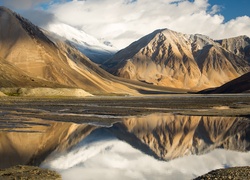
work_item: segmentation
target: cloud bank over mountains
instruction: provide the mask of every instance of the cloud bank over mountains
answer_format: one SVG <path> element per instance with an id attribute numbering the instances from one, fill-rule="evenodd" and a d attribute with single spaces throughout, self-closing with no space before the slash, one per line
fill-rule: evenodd
<path id="1" fill-rule="evenodd" d="M 167 28 L 184 33 L 191 34 L 200 33 L 215 39 L 219 39 L 242 35 L 250 36 L 250 17 L 246 16 L 238 17 L 225 22 L 225 18 L 220 13 L 220 5 L 210 5 L 208 0 L 160 0 L 156 1 L 146 0 L 75 0 L 71 1 L 67 0 L 57 0 L 53 1 L 43 0 L 38 0 L 34 1 L 28 0 L 22 1 L 22 5 L 19 7 L 20 1 L 14 0 L 3 0 L 2 4 L 16 9 L 20 7 L 27 9 L 19 12 L 36 24 L 46 28 L 46 24 L 57 22 L 62 22 L 78 28 L 100 39 L 111 41 L 112 44 L 119 48 L 123 48 L 139 38 L 157 29 Z"/>

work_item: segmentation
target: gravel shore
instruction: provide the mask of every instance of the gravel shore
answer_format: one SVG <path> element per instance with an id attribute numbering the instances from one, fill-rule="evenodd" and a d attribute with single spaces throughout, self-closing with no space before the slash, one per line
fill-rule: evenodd
<path id="1" fill-rule="evenodd" d="M 31 166 L 24 166 L 18 165 L 20 166 L 15 166 L 10 168 L 4 169 L 0 169 L 0 179 L 3 180 L 45 180 L 43 179 L 50 180 L 62 180 L 61 176 L 57 173 L 54 171 L 49 170 Z"/>
<path id="2" fill-rule="evenodd" d="M 223 169 L 220 169 L 214 170 L 206 174 L 196 178 L 193 180 L 249 180 L 250 178 L 250 167 L 248 166 L 244 167 L 235 167 Z"/>

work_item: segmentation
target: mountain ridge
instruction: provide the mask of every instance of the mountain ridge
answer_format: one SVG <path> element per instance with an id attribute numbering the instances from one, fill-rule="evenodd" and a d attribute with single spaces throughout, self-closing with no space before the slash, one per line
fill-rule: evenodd
<path id="1" fill-rule="evenodd" d="M 78 88 L 95 95 L 108 95 L 112 94 L 127 95 L 138 95 L 142 94 L 141 92 L 165 92 L 184 91 L 182 90 L 154 86 L 129 80 L 119 78 L 112 75 L 105 71 L 79 51 L 72 43 L 61 41 L 46 31 L 41 29 L 33 24 L 28 20 L 18 15 L 5 7 L 0 7 L 0 81 L 0 87 L 5 88 L 17 87 L 28 88 L 40 87 L 53 88 Z"/>
<path id="2" fill-rule="evenodd" d="M 81 30 L 79 30 L 73 27 L 63 23 L 51 23 L 44 27 L 49 35 L 52 36 L 59 36 L 57 37 L 63 40 L 61 41 L 67 41 L 71 43 L 74 46 L 81 52 L 94 62 L 98 64 L 100 64 L 107 59 L 111 58 L 113 54 L 117 53 L 117 49 L 111 46 L 107 46 L 106 44 L 100 42 L 99 40 L 92 36 Z"/>
<path id="3" fill-rule="evenodd" d="M 59 41 L 52 42 L 39 28 L 20 16 L 14 13 L 10 10 L 2 7 L 0 10 L 1 20 L 1 28 L 0 47 L 1 45 L 0 55 L 1 59 L 15 67 L 18 72 L 23 73 L 32 80 L 22 83 L 27 86 L 37 86 L 36 79 L 47 82 L 50 86 L 55 87 L 53 84 L 59 84 L 59 86 L 68 87 L 79 87 L 95 93 L 100 93 L 120 91 L 119 86 L 115 87 L 110 87 L 108 79 L 104 79 L 98 74 L 99 68 L 87 58 L 68 45 Z M 96 72 L 90 68 L 85 66 L 83 62 L 89 66 L 95 67 Z M 9 76 L 19 80 L 19 77 Z M 45 84 L 40 84 L 40 86 L 48 86 Z M 124 90 L 129 89 L 124 86 Z M 3 72 L 4 68 L 2 68 Z"/>
<path id="4" fill-rule="evenodd" d="M 242 58 L 230 51 L 226 49 L 219 43 L 208 37 L 200 34 L 194 35 L 190 35 L 184 34 L 167 29 L 160 29 L 149 34 L 136 41 L 118 52 L 109 60 L 104 63 L 103 67 L 109 72 L 118 76 L 130 79 L 147 82 L 152 84 L 180 88 L 193 89 L 195 90 L 218 86 L 223 84 L 246 73 L 250 70 L 249 61 L 247 58 Z M 248 47 L 247 42 L 244 46 Z"/>

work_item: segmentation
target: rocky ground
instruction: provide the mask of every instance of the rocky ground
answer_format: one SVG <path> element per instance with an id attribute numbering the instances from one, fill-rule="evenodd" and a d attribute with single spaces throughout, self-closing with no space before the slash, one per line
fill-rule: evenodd
<path id="1" fill-rule="evenodd" d="M 222 169 L 214 170 L 206 174 L 196 178 L 193 180 L 249 180 L 250 178 L 250 167 L 248 166 L 246 167 L 237 167 Z"/>
<path id="2" fill-rule="evenodd" d="M 66 122 L 85 123 L 112 123 L 123 120 L 124 116 L 131 116 L 154 113 L 170 113 L 186 115 L 211 116 L 250 116 L 250 98 L 249 94 L 223 95 L 215 95 L 169 94 L 170 95 L 159 96 L 123 97 L 125 96 L 117 97 L 118 96 L 110 97 L 69 98 L 40 98 L 10 97 L 0 97 L 0 113 L 5 116 L 0 116 L 0 120 L 4 120 L 8 119 L 10 121 L 12 117 L 19 117 L 40 118 L 46 120 L 50 120 Z"/>
<path id="3" fill-rule="evenodd" d="M 3 180 L 45 180 L 43 179 L 50 180 L 60 180 L 62 179 L 61 176 L 54 171 L 49 170 L 45 169 L 42 169 L 38 167 L 28 166 L 22 166 L 18 165 L 20 166 L 16 166 L 6 169 L 0 169 L 0 179 Z"/>

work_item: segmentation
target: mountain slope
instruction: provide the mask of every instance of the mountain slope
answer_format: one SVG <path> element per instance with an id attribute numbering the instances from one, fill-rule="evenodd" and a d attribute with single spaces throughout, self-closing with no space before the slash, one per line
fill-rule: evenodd
<path id="1" fill-rule="evenodd" d="M 118 78 L 114 77 L 100 68 L 72 46 L 52 37 L 48 38 L 39 28 L 20 16 L 14 13 L 10 10 L 0 6 L 0 72 L 1 78 L 0 87 L 60 87 L 81 88 L 93 94 L 108 94 L 112 93 L 123 94 L 138 94 L 138 91 L 133 87 L 128 87 L 127 83 L 120 82 Z"/>
<path id="2" fill-rule="evenodd" d="M 250 92 L 250 72 L 248 73 L 247 73 L 219 87 L 214 89 L 210 89 L 202 91 L 200 92 L 203 93 L 239 93 Z"/>
<path id="3" fill-rule="evenodd" d="M 102 43 L 95 38 L 82 31 L 68 25 L 61 23 L 54 24 L 52 23 L 43 28 L 52 33 L 60 38 L 64 41 L 68 41 L 95 63 L 101 64 L 102 63 L 106 60 L 111 58 L 117 51 L 114 47 L 108 46 L 106 44 Z"/>
<path id="4" fill-rule="evenodd" d="M 232 52 L 240 57 L 248 60 L 249 62 L 250 58 L 250 38 L 246 36 L 238 36 L 240 37 L 230 38 L 216 41 L 220 44 L 226 49 L 231 52 Z"/>
<path id="5" fill-rule="evenodd" d="M 110 72 L 121 77 L 142 81 L 153 84 L 158 85 L 178 88 L 191 89 L 197 90 L 221 85 L 249 71 L 250 69 L 248 59 L 240 56 L 226 49 L 219 43 L 203 35 L 187 35 L 166 29 L 157 30 L 133 43 L 126 48 L 120 51 L 111 59 L 104 63 L 104 68 Z"/>

